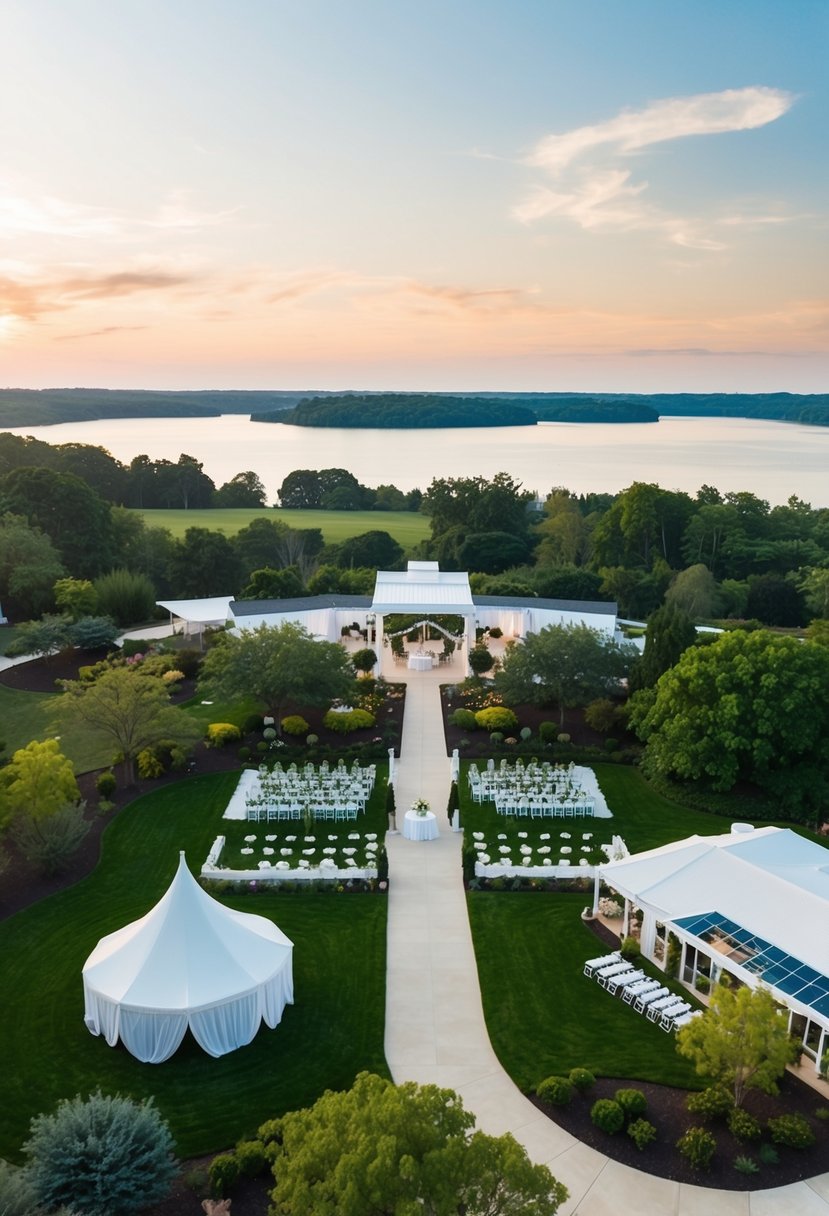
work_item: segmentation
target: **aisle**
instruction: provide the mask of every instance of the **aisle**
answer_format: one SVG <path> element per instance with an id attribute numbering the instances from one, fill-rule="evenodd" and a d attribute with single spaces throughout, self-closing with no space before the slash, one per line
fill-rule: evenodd
<path id="1" fill-rule="evenodd" d="M 571 1198 L 561 1210 L 562 1216 L 617 1216 L 618 1212 L 659 1216 L 829 1216 L 829 1173 L 793 1186 L 750 1193 L 727 1192 L 666 1181 L 613 1162 L 563 1131 L 536 1110 L 506 1075 L 492 1049 L 484 1020 L 461 872 L 461 835 L 452 832 L 445 813 L 451 780 L 442 727 L 439 685 L 446 672 L 409 673 L 396 793 L 399 819 L 417 796 L 426 798 L 437 815 L 440 832 L 438 840 L 412 843 L 401 836 L 387 836 L 390 872 L 388 924 L 385 1055 L 394 1080 L 437 1084 L 457 1091 L 483 1131 L 495 1135 L 510 1131 L 536 1162 L 545 1164 L 569 1189 Z"/>

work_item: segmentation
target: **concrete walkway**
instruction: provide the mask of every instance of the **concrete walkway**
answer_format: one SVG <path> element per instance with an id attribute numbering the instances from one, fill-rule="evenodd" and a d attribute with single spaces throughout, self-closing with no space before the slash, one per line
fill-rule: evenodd
<path id="1" fill-rule="evenodd" d="M 387 839 L 390 868 L 385 1053 L 394 1080 L 437 1084 L 458 1091 L 482 1130 L 495 1136 L 510 1131 L 525 1147 L 533 1160 L 544 1164 L 567 1186 L 571 1198 L 561 1211 L 569 1216 L 760 1216 L 829 1216 L 829 1173 L 788 1187 L 752 1192 L 728 1192 L 666 1181 L 616 1163 L 580 1142 L 540 1114 L 506 1075 L 492 1050 L 484 1019 L 461 873 L 461 836 L 452 832 L 445 813 L 450 781 L 439 702 L 439 683 L 447 677 L 446 671 L 407 674 L 407 693 L 401 750 L 396 779 L 396 801 L 400 818 L 415 798 L 424 796 L 438 816 L 440 838 L 431 842 L 413 842 L 391 834 Z"/>

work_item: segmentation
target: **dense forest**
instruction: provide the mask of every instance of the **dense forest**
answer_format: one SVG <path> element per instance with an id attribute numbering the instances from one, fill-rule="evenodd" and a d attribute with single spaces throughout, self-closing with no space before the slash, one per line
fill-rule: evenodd
<path id="1" fill-rule="evenodd" d="M 282 508 L 421 511 L 429 518 L 430 538 L 409 555 L 385 532 L 372 529 L 337 545 L 324 545 L 319 529 L 289 528 L 282 519 L 259 518 L 232 539 L 208 527 L 191 527 L 179 541 L 126 507 L 264 506 L 264 489 L 255 472 L 245 470 L 217 488 L 192 455 L 157 462 L 140 455 L 124 466 L 103 448 L 79 444 L 53 445 L 0 433 L 0 600 L 15 620 L 54 608 L 53 585 L 61 578 L 99 579 L 120 568 L 146 580 L 149 607 L 158 596 L 234 595 L 283 598 L 307 594 L 371 594 L 376 568 L 394 568 L 408 557 L 437 559 L 443 568 L 469 570 L 474 591 L 486 595 L 617 601 L 621 617 L 647 618 L 665 603 L 681 608 L 699 622 L 753 622 L 782 627 L 803 627 L 813 620 L 829 621 L 829 508 L 815 508 L 795 496 L 777 507 L 747 491 L 726 492 L 704 485 L 693 495 L 637 481 L 621 492 L 577 495 L 553 486 L 542 505 L 511 476 L 436 479 L 423 491 L 403 492 L 391 485 L 368 488 L 344 469 L 296 470 L 285 478 L 278 492 Z"/>
<path id="2" fill-rule="evenodd" d="M 352 427 L 532 425 L 532 421 L 601 422 L 645 422 L 668 416 L 757 418 L 829 426 L 829 394 L 800 395 L 780 392 L 765 394 L 715 393 L 707 394 L 679 393 L 675 394 L 486 392 L 438 394 L 274 390 L 246 391 L 225 390 L 171 391 L 115 390 L 74 388 L 36 390 L 0 388 L 0 426 L 20 427 L 113 418 L 214 417 L 223 414 L 250 415 L 254 421 L 289 422 L 296 425 L 320 425 Z M 507 422 L 507 405 L 529 411 L 533 418 Z M 429 418 L 450 416 L 434 409 L 441 403 L 457 412 L 458 421 L 433 421 Z M 328 398 L 337 421 L 319 421 L 325 414 L 319 407 Z"/>
<path id="3" fill-rule="evenodd" d="M 259 412 L 251 415 L 252 422 L 279 422 L 298 426 L 361 429 L 409 429 L 520 426 L 536 425 L 536 413 L 521 405 L 497 399 L 426 394 L 381 393 L 377 394 L 344 394 L 322 398 L 308 398 L 288 412 Z"/>

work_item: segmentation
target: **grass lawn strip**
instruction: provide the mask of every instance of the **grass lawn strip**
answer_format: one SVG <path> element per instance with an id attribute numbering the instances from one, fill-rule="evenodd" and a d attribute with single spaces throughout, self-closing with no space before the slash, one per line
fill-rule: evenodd
<path id="1" fill-rule="evenodd" d="M 336 544 L 357 535 L 376 530 L 388 532 L 405 550 L 413 549 L 419 542 L 428 538 L 430 531 L 428 517 L 417 512 L 288 510 L 267 508 L 227 509 L 177 509 L 134 510 L 144 518 L 147 527 L 162 527 L 168 529 L 177 539 L 181 539 L 189 527 L 199 527 L 222 532 L 231 537 L 255 519 L 264 518 L 274 522 L 283 523 L 295 529 L 320 528 L 326 544 Z"/>
<path id="2" fill-rule="evenodd" d="M 111 825 L 104 836 L 101 862 L 91 877 L 0 924 L 0 971 L 4 978 L 0 1038 L 2 1057 L 15 1065 L 5 1070 L 4 1099 L 0 1112 L 0 1156 L 17 1159 L 32 1115 L 53 1109 L 59 1099 L 100 1088 L 141 1098 L 154 1095 L 163 1116 L 169 1120 L 181 1156 L 197 1156 L 232 1144 L 266 1118 L 313 1102 L 327 1088 L 347 1088 L 360 1068 L 388 1075 L 383 1052 L 385 1001 L 386 899 L 379 896 L 326 893 L 288 894 L 275 891 L 221 897 L 227 905 L 273 918 L 294 943 L 295 1006 L 289 1006 L 277 1030 L 262 1029 L 251 1045 L 214 1061 L 189 1036 L 172 1059 L 158 1066 L 139 1063 L 121 1047 L 109 1048 L 103 1038 L 90 1035 L 83 1023 L 82 964 L 100 937 L 145 914 L 170 884 L 183 847 L 192 870 L 198 870 L 222 824 L 221 815 L 238 778 L 236 774 L 194 778 L 168 786 L 131 804 Z"/>
<path id="3" fill-rule="evenodd" d="M 16 690 L 0 684 L 0 721 L 2 725 L 2 738 L 6 745 L 6 756 L 10 758 L 15 750 L 24 747 L 33 740 L 41 741 L 59 734 L 61 751 L 71 760 L 76 773 L 83 773 L 107 766 L 113 759 L 113 744 L 96 740 L 83 722 L 63 723 L 58 727 L 52 720 L 54 695 Z"/>
<path id="4" fill-rule="evenodd" d="M 549 1074 L 566 1074 L 577 1065 L 590 1069 L 595 1075 L 635 1079 L 692 1088 L 701 1086 L 691 1063 L 677 1055 L 674 1038 L 582 974 L 585 960 L 603 953 L 601 943 L 579 918 L 586 899 L 582 893 L 469 892 L 467 900 L 488 1031 L 495 1051 L 504 1068 L 522 1090 L 530 1092 Z M 646 963 L 644 970 L 687 998 L 686 991 Z"/>

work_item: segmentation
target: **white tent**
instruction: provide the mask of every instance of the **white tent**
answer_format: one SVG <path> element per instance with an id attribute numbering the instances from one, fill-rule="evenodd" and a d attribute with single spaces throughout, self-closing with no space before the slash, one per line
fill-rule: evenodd
<path id="1" fill-rule="evenodd" d="M 273 923 L 262 916 L 230 910 L 208 895 L 191 875 L 182 853 L 177 873 L 164 896 L 144 917 L 101 939 L 83 967 L 86 1026 L 94 1034 L 103 1034 L 111 1047 L 120 1039 L 128 1050 L 142 1062 L 161 1063 L 177 1050 L 189 1026 L 200 1047 L 216 1058 L 252 1041 L 262 1020 L 273 1029 L 280 1021 L 285 1005 L 293 1002 L 292 943 Z"/>

